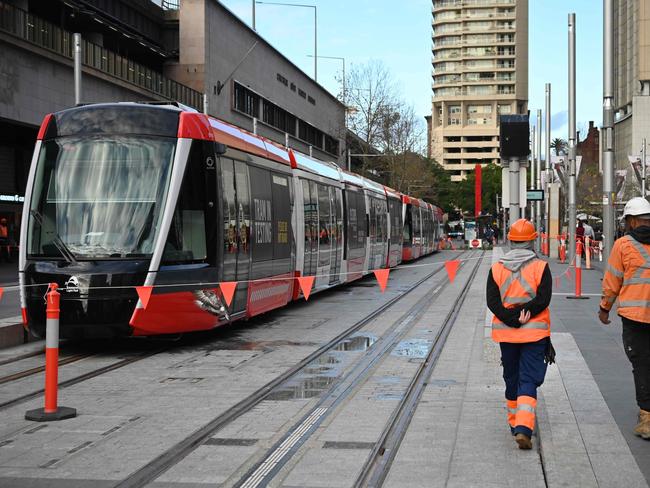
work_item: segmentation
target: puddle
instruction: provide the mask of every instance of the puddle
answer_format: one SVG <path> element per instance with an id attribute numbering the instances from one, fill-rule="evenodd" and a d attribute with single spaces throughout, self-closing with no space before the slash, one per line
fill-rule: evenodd
<path id="1" fill-rule="evenodd" d="M 450 380 L 440 379 L 438 380 L 430 380 L 428 383 L 429 385 L 434 386 L 442 387 L 446 387 L 458 384 L 458 382 L 454 380 Z"/>
<path id="2" fill-rule="evenodd" d="M 308 399 L 320 396 L 324 392 L 340 377 L 346 363 L 352 358 L 346 358 L 344 353 L 368 350 L 378 339 L 371 334 L 363 335 L 359 334 L 342 341 L 330 351 L 306 366 L 301 373 L 294 378 L 281 385 L 268 396 L 267 400 L 282 401 L 300 399 Z"/>
<path id="3" fill-rule="evenodd" d="M 423 359 L 428 355 L 432 341 L 424 339 L 409 339 L 402 341 L 395 347 L 391 353 L 391 355 L 403 357 Z"/>
<path id="4" fill-rule="evenodd" d="M 376 336 L 368 334 L 369 335 L 360 335 L 354 336 L 339 343 L 334 349 L 336 351 L 365 351 L 371 347 L 377 340 Z"/>
<path id="5" fill-rule="evenodd" d="M 392 392 L 389 392 L 385 393 L 380 393 L 374 396 L 374 399 L 386 401 L 386 400 L 391 401 L 399 401 L 403 399 L 404 395 L 403 393 Z"/>

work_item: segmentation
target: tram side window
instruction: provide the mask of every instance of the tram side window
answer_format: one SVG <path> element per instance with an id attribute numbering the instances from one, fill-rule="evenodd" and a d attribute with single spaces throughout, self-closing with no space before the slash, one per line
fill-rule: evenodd
<path id="1" fill-rule="evenodd" d="M 411 207 L 407 207 L 407 210 L 405 214 L 406 219 L 405 220 L 403 230 L 403 240 L 408 243 L 412 243 L 413 218 L 412 217 Z"/>
<path id="2" fill-rule="evenodd" d="M 199 263 L 207 262 L 205 207 L 206 203 L 205 186 L 205 158 L 204 143 L 194 140 L 187 164 L 184 177 L 165 246 L 163 256 L 163 264 L 176 264 Z"/>
<path id="3" fill-rule="evenodd" d="M 252 225 L 253 262 L 265 261 L 273 259 L 273 203 L 273 196 L 271 178 L 271 171 L 251 166 L 249 169 L 252 203 L 252 212 L 253 214 Z"/>
<path id="4" fill-rule="evenodd" d="M 395 200 L 389 200 L 389 206 L 391 222 L 391 244 L 396 245 L 400 243 L 401 233 L 401 217 L 400 219 L 401 206 L 400 202 Z"/>
<path id="5" fill-rule="evenodd" d="M 273 221 L 273 259 L 285 259 L 291 257 L 290 236 L 290 228 L 291 214 L 289 186 L 289 182 L 287 176 L 276 174 L 272 174 Z"/>

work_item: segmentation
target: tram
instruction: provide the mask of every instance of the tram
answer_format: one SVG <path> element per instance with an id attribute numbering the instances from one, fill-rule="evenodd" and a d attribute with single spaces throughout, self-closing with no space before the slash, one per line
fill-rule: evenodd
<path id="1" fill-rule="evenodd" d="M 440 209 L 342 169 L 335 164 L 316 160 L 241 129 L 178 104 L 134 103 L 91 104 L 47 115 L 40 128 L 28 179 L 21 231 L 19 274 L 24 325 L 36 336 L 45 335 L 44 283 L 58 283 L 61 294 L 61 337 L 94 338 L 118 336 L 146 336 L 207 330 L 234 320 L 248 318 L 282 306 L 301 296 L 296 276 L 315 276 L 314 293 L 361 278 L 372 271 L 434 252 L 439 235 Z M 226 307 L 216 283 L 238 282 L 232 303 Z M 154 286 L 147 308 L 140 302 L 134 286 Z"/>

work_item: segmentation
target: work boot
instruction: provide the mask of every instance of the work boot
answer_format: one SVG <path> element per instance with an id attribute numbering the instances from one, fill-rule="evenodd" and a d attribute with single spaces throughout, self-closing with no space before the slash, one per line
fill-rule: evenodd
<path id="1" fill-rule="evenodd" d="M 515 440 L 519 447 L 519 449 L 528 450 L 532 448 L 532 442 L 530 437 L 522 433 L 517 433 L 515 436 Z"/>
<path id="2" fill-rule="evenodd" d="M 639 424 L 635 427 L 634 432 L 636 435 L 642 437 L 643 439 L 650 440 L 650 411 L 646 411 L 641 409 L 639 413 Z"/>

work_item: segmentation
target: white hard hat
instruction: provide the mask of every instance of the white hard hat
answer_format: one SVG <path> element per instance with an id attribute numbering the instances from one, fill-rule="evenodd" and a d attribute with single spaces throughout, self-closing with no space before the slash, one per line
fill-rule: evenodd
<path id="1" fill-rule="evenodd" d="M 650 215 L 650 204 L 645 198 L 641 197 L 636 197 L 629 200 L 624 207 L 624 211 L 623 216 L 625 217 L 629 216 Z"/>

